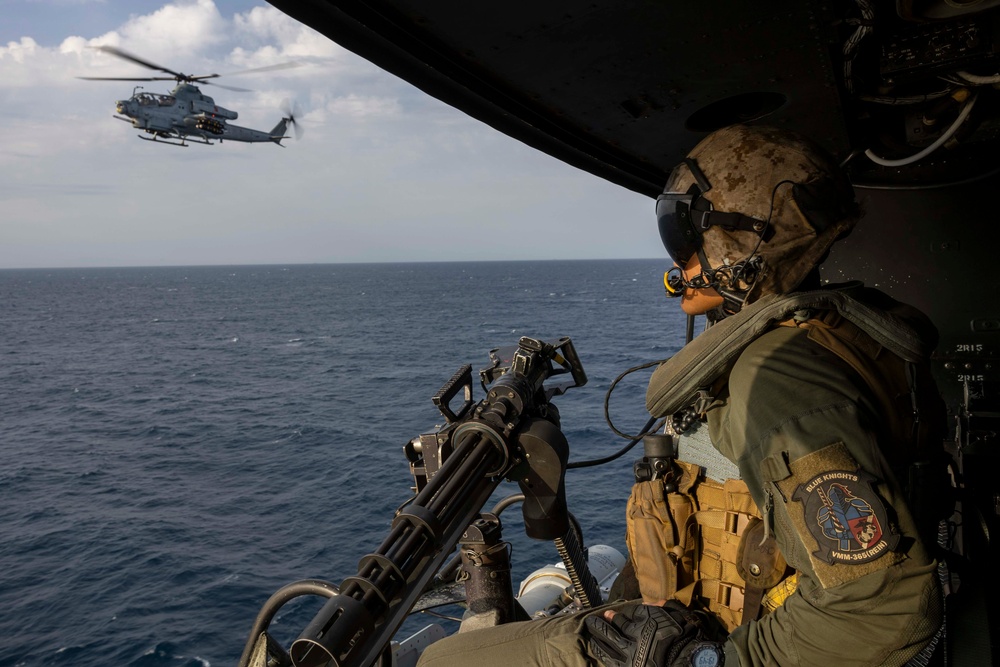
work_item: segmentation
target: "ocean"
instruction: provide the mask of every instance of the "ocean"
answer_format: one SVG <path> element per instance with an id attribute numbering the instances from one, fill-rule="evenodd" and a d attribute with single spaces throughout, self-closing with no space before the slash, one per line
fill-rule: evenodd
<path id="1" fill-rule="evenodd" d="M 82 667 L 198 667 L 235 665 L 259 607 L 276 589 L 294 580 L 319 577 L 339 584 L 386 535 L 395 509 L 413 494 L 403 444 L 443 422 L 430 398 L 464 363 L 483 369 L 493 348 L 515 344 L 521 336 L 572 339 L 590 382 L 555 399 L 574 461 L 606 456 L 626 444 L 605 425 L 603 399 L 612 381 L 629 367 L 668 357 L 684 343 L 684 316 L 665 297 L 661 279 L 667 260 L 574 261 L 6 270 L 0 279 L 0 667 L 46 665 Z M 609 464 L 567 472 L 568 505 L 581 524 L 586 544 L 608 544 L 624 552 L 624 511 L 638 449 Z M 504 512 L 504 537 L 513 544 L 513 581 L 559 559 L 553 545 L 524 538 L 518 510 Z M 646 370 L 625 378 L 612 395 L 610 413 L 617 428 L 635 433 L 645 421 Z M 322 602 L 312 599 L 287 604 L 271 627 L 287 647 Z M 520 491 L 504 482 L 496 498 Z M 434 618 L 407 620 L 418 628 Z"/>

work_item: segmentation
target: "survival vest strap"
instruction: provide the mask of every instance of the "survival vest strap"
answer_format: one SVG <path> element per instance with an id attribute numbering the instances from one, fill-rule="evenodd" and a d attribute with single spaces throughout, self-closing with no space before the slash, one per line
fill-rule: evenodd
<path id="1" fill-rule="evenodd" d="M 949 458 L 942 445 L 945 432 L 945 406 L 934 384 L 927 361 L 938 340 L 937 330 L 924 314 L 856 281 L 820 290 L 782 295 L 768 295 L 708 329 L 654 371 L 646 395 L 647 408 L 654 417 L 686 413 L 688 420 L 703 413 L 724 382 L 733 363 L 751 342 L 776 326 L 795 326 L 808 329 L 809 338 L 849 364 L 868 388 L 879 412 L 880 428 L 889 437 L 883 450 L 907 494 L 908 503 L 927 547 L 936 544 L 938 522 L 951 514 L 954 503 L 947 478 Z"/>
<path id="2" fill-rule="evenodd" d="M 738 313 L 720 321 L 695 338 L 654 371 L 647 390 L 646 405 L 649 412 L 656 417 L 671 415 L 689 406 L 692 397 L 707 389 L 721 376 L 726 373 L 746 347 L 761 335 L 800 310 L 834 310 L 872 338 L 876 343 L 904 361 L 918 363 L 927 360 L 937 341 L 937 333 L 929 319 L 917 310 L 895 301 L 878 291 L 866 288 L 860 283 L 849 283 L 842 286 L 786 295 L 770 294 L 745 307 Z"/>
<path id="3" fill-rule="evenodd" d="M 948 511 L 939 503 L 946 495 L 933 492 L 942 482 L 938 454 L 942 454 L 944 407 L 925 363 L 937 340 L 936 329 L 922 313 L 858 283 L 842 287 L 783 296 L 770 295 L 708 329 L 655 371 L 647 392 L 647 409 L 658 417 L 682 411 L 703 413 L 713 395 L 725 382 L 732 364 L 750 343 L 777 325 L 807 329 L 809 338 L 847 363 L 867 386 L 889 441 L 886 453 L 901 483 L 907 488 L 911 508 L 927 545 L 933 545 L 938 521 Z M 773 563 L 749 562 L 747 556 L 766 552 L 768 535 L 759 519 L 760 514 L 741 480 L 719 483 L 704 477 L 699 467 L 676 461 L 683 473 L 676 492 L 668 494 L 636 484 L 629 502 L 627 543 L 635 562 L 640 589 L 647 600 L 673 597 L 687 604 L 697 599 L 730 628 L 775 609 L 795 589 L 795 575 L 789 576 L 779 552 Z M 920 507 L 927 498 L 938 500 L 938 507 Z M 914 472 L 936 478 L 917 479 Z"/>
<path id="4" fill-rule="evenodd" d="M 947 469 L 948 459 L 943 447 L 946 409 L 934 383 L 928 364 L 906 361 L 895 355 L 886 353 L 883 347 L 854 323 L 846 320 L 838 311 L 824 310 L 798 314 L 778 325 L 806 329 L 809 339 L 833 353 L 853 369 L 868 388 L 879 418 L 880 431 L 887 437 L 881 439 L 882 450 L 906 492 L 907 501 L 924 542 L 930 549 L 936 542 L 939 521 L 950 516 L 954 499 L 948 489 Z"/>

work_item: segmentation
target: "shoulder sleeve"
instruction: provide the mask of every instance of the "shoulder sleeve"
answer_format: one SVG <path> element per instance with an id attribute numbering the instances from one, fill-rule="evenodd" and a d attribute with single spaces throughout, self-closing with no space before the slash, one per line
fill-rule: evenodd
<path id="1" fill-rule="evenodd" d="M 789 564 L 799 572 L 799 589 L 776 611 L 735 630 L 729 640 L 743 665 L 856 665 L 903 664 L 932 639 L 940 623 L 941 603 L 935 564 L 916 537 L 916 529 L 878 444 L 877 416 L 859 380 L 841 359 L 808 340 L 803 331 L 782 327 L 760 338 L 741 355 L 730 377 L 728 402 L 709 417 L 714 442 L 737 464 Z"/>

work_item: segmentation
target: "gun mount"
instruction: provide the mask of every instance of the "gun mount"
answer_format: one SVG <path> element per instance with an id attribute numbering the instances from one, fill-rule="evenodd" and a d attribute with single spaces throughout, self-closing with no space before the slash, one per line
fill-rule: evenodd
<path id="1" fill-rule="evenodd" d="M 518 482 L 525 497 L 523 508 L 526 533 L 533 538 L 554 540 L 570 571 L 584 605 L 600 601 L 600 591 L 583 562 L 581 546 L 570 526 L 563 483 L 569 447 L 560 429 L 558 412 L 549 399 L 588 381 L 568 336 L 551 344 L 523 336 L 516 347 L 491 350 L 491 366 L 479 372 L 486 397 L 473 403 L 471 365 L 463 366 L 432 399 L 447 421 L 437 432 L 419 436 L 404 447 L 416 485 L 414 498 L 396 513 L 389 533 L 376 551 L 360 559 L 357 575 L 346 578 L 339 587 L 316 580 L 292 583 L 275 593 L 260 611 L 239 666 L 252 664 L 354 667 L 372 665 L 383 656 L 394 633 L 459 542 L 476 538 L 482 508 L 503 478 Z M 330 598 L 286 652 L 266 631 L 276 607 L 301 594 L 319 594 Z M 460 392 L 464 394 L 462 405 L 455 411 L 449 405 Z M 545 384 L 555 376 L 569 376 L 566 382 Z"/>

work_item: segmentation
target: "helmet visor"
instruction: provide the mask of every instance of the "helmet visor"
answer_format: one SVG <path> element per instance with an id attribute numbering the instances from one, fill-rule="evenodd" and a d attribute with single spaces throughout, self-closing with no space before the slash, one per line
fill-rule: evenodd
<path id="1" fill-rule="evenodd" d="M 680 266 L 685 266 L 691 256 L 695 254 L 701 245 L 701 239 L 694 227 L 691 214 L 691 208 L 694 201 L 698 196 L 697 191 L 687 193 L 665 193 L 657 196 L 656 211 L 658 228 L 661 240 L 667 252 L 673 261 Z"/>

